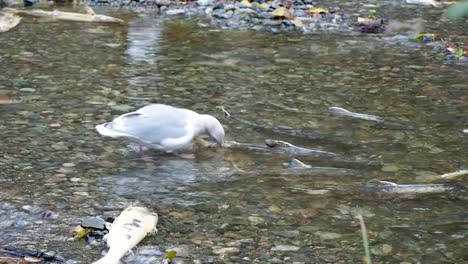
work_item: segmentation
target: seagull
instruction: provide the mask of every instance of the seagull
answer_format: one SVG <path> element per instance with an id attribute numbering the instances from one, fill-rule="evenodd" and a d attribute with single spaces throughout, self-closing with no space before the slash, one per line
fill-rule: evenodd
<path id="1" fill-rule="evenodd" d="M 213 116 L 205 114 L 201 114 L 187 109 L 161 104 L 151 104 L 141 108 L 136 111 L 124 114 L 107 123 L 101 124 L 96 126 L 98 133 L 104 136 L 115 138 L 125 138 L 139 143 L 141 151 L 143 145 L 149 148 L 160 150 L 170 153 L 179 150 L 185 150 L 191 147 L 192 140 L 198 136 L 207 135 L 215 141 L 219 146 L 223 147 L 225 134 L 223 127 L 219 121 Z"/>

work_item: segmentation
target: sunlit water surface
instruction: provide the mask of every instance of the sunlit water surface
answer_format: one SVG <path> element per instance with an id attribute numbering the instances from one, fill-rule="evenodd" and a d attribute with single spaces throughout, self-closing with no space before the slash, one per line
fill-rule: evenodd
<path id="1" fill-rule="evenodd" d="M 18 102 L 1 105 L 0 216 L 0 244 L 34 248 L 57 253 L 74 263 L 90 263 L 101 255 L 104 246 L 92 246 L 72 238 L 70 228 L 89 216 L 115 216 L 128 205 L 136 201 L 160 213 L 159 233 L 144 241 L 144 246 L 157 246 L 162 251 L 175 246 L 183 246 L 188 252 L 177 261 L 208 263 L 250 263 L 255 260 L 261 263 L 361 263 L 363 252 L 357 214 L 363 214 L 368 228 L 372 256 L 380 263 L 466 263 L 468 259 L 467 197 L 462 187 L 468 182 L 462 178 L 451 182 L 460 185 L 456 192 L 409 197 L 387 196 L 355 189 L 385 179 L 399 184 L 426 183 L 426 177 L 466 168 L 467 136 L 461 131 L 468 126 L 468 67 L 461 65 L 451 65 L 427 49 L 395 44 L 373 35 L 295 34 L 274 35 L 260 32 L 244 32 L 199 28 L 195 22 L 166 22 L 151 16 L 130 17 L 128 26 L 48 22 L 27 18 L 13 31 L 0 35 L 0 94 Z M 287 141 L 300 146 L 338 153 L 342 159 L 298 156 L 243 149 L 198 149 L 194 160 L 148 151 L 142 159 L 128 142 L 100 137 L 93 126 L 149 103 L 172 104 L 217 116 L 225 126 L 228 140 L 261 144 L 267 138 Z M 289 127 L 322 135 L 324 140 L 312 140 L 255 128 L 225 117 L 217 106 L 222 106 L 234 116 L 263 125 Z M 376 115 L 406 126 L 394 127 L 332 114 L 327 109 L 331 106 L 339 106 L 355 112 Z M 284 166 L 294 157 L 310 165 L 352 169 L 358 173 L 295 172 Z M 213 253 L 214 248 L 237 247 L 241 252 L 224 256 Z M 326 194 L 309 190 L 330 190 Z"/>

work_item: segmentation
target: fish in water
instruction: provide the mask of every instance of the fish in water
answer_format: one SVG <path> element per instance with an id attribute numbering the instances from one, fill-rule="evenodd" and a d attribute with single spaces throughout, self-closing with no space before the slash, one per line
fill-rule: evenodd
<path id="1" fill-rule="evenodd" d="M 158 220 L 158 215 L 149 211 L 149 210 L 143 207 L 134 206 L 130 206 L 121 213 L 114 221 L 110 231 L 105 237 L 109 250 L 104 257 L 93 263 L 94 264 L 118 264 L 121 258 L 125 255 L 145 237 L 150 233 L 157 231 L 156 227 Z"/>

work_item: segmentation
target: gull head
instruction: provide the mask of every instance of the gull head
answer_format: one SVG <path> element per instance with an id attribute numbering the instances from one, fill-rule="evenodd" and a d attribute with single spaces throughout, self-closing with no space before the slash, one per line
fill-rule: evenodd
<path id="1" fill-rule="evenodd" d="M 214 117 L 210 115 L 203 115 L 203 119 L 205 124 L 206 133 L 222 147 L 224 146 L 224 141 L 225 133 L 223 127 L 219 121 Z"/>

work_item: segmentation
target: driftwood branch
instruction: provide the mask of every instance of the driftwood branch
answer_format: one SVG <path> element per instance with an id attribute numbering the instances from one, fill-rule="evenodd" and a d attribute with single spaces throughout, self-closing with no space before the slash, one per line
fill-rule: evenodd
<path id="1" fill-rule="evenodd" d="M 117 23 L 124 23 L 124 21 L 120 19 L 104 15 L 99 15 L 94 13 L 94 12 L 91 8 L 87 7 L 86 9 L 87 13 L 83 13 L 65 12 L 56 10 L 52 11 L 48 11 L 39 9 L 27 10 L 23 10 L 11 8 L 3 8 L 2 11 L 5 12 L 10 12 L 14 14 L 25 15 L 40 17 L 48 17 L 53 19 L 69 21 L 86 22 L 94 22 Z"/>

